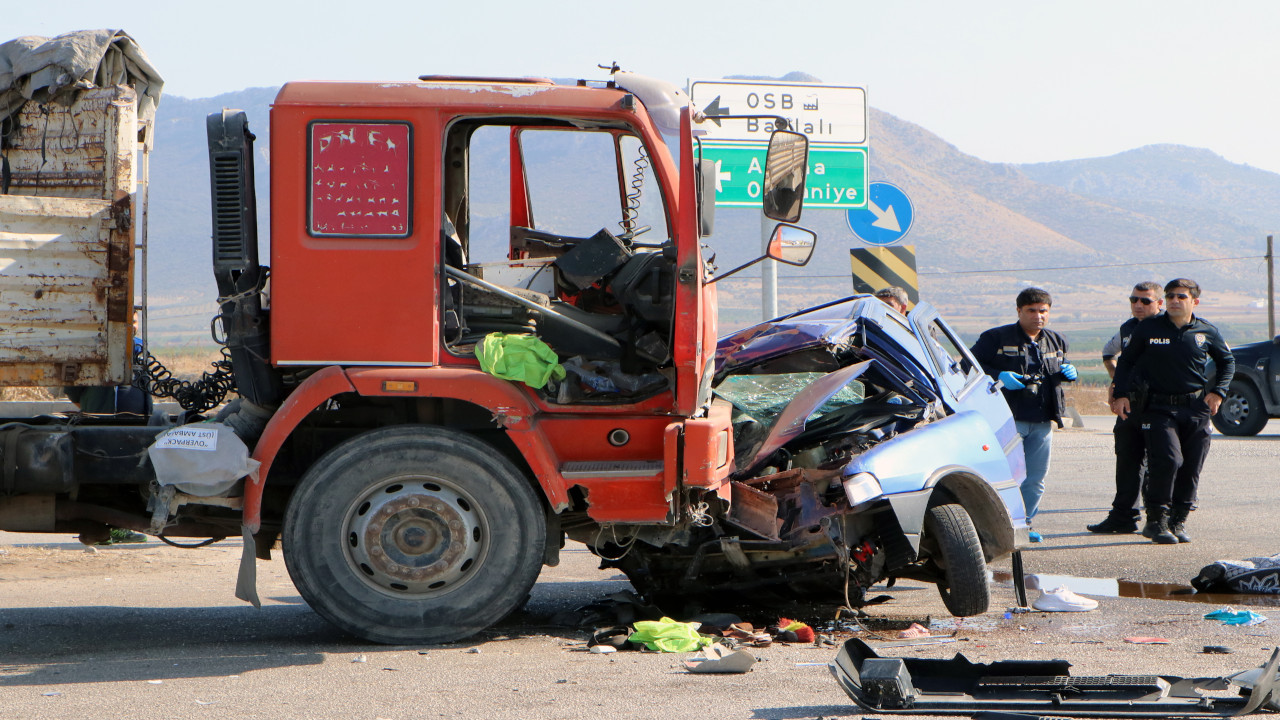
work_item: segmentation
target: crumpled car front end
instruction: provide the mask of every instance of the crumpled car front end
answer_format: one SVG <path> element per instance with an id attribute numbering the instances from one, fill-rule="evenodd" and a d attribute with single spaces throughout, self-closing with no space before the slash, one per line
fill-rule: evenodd
<path id="1" fill-rule="evenodd" d="M 707 499 L 694 527 L 659 537 L 638 538 L 619 559 L 605 561 L 624 570 L 638 589 L 652 596 L 717 596 L 764 601 L 782 595 L 860 603 L 869 587 L 890 577 L 911 577 L 937 583 L 948 609 L 955 615 L 981 614 L 989 604 L 986 563 L 1014 549 L 1017 525 L 1025 528 L 1017 485 L 1021 481 L 1022 455 L 1007 407 L 979 398 L 980 408 L 959 398 L 953 389 L 969 383 L 968 395 L 984 391 L 984 378 L 935 357 L 923 320 L 937 316 L 926 306 L 905 319 L 874 298 L 853 298 L 746 329 L 719 341 L 715 382 L 716 402 L 732 405 L 736 469 L 728 492 Z"/>

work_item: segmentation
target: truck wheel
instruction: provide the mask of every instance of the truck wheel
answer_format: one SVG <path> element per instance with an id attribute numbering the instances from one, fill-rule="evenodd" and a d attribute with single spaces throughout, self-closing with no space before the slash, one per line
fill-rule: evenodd
<path id="1" fill-rule="evenodd" d="M 1218 413 L 1212 417 L 1212 423 L 1216 429 L 1224 435 L 1239 436 L 1252 436 L 1258 434 L 1268 422 L 1268 415 L 1258 391 L 1248 382 L 1232 381 Z"/>
<path id="2" fill-rule="evenodd" d="M 463 639 L 495 623 L 523 602 L 540 571 L 546 534 L 542 502 L 520 471 L 494 448 L 464 433 L 427 426 L 400 426 L 372 431 L 344 442 L 325 454 L 308 470 L 290 500 L 283 529 L 283 551 L 289 574 L 300 594 L 316 612 L 345 631 L 370 641 L 392 644 L 442 643 Z"/>
<path id="3" fill-rule="evenodd" d="M 984 553 L 975 528 L 967 511 L 960 504 L 949 503 L 932 506 L 927 512 L 924 524 L 925 536 L 930 538 L 934 561 L 941 567 L 945 580 L 937 584 L 944 605 L 955 617 L 967 617 L 981 614 L 988 609 L 990 602 L 989 584 Z"/>

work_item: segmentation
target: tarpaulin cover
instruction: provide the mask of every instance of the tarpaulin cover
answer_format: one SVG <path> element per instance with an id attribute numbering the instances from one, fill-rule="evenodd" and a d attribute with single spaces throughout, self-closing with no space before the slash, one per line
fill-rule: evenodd
<path id="1" fill-rule="evenodd" d="M 53 38 L 25 36 L 0 44 L 0 119 L 8 118 L 29 101 L 45 102 L 70 92 L 97 87 L 128 85 L 135 89 L 139 97 L 137 113 L 140 122 L 151 121 L 160 99 L 163 81 L 140 47 L 128 34 L 120 30 L 100 29 L 70 32 Z"/>

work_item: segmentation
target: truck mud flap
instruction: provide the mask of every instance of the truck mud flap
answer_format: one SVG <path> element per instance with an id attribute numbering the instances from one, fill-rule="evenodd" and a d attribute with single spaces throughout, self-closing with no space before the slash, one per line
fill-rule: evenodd
<path id="1" fill-rule="evenodd" d="M 838 684 L 860 708 L 875 713 L 925 715 L 972 715 L 987 712 L 1043 716 L 1168 718 L 1217 718 L 1249 714 L 1261 709 L 1280 710 L 1276 673 L 1280 660 L 1280 649 L 1275 650 L 1259 675 L 1256 670 L 1227 677 L 1198 678 L 1152 675 L 1070 676 L 1070 663 L 1062 660 L 973 663 L 959 653 L 950 659 L 880 657 L 867 643 L 855 638 L 847 641 L 829 666 Z M 1233 688 L 1240 690 L 1239 697 L 1203 695 Z"/>

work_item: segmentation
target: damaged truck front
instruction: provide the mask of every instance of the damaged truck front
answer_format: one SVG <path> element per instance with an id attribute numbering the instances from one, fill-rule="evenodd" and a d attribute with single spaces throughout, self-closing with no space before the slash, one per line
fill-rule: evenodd
<path id="1" fill-rule="evenodd" d="M 253 174 L 254 140 L 245 113 L 228 110 L 208 117 L 219 335 L 238 399 L 208 417 L 201 405 L 170 417 L 56 415 L 8 419 L 0 428 L 0 530 L 93 532 L 116 526 L 167 537 L 244 537 L 240 596 L 253 600 L 254 555 L 266 558 L 278 537 L 294 586 L 314 610 L 348 632 L 381 643 L 440 642 L 466 637 L 498 621 L 523 601 L 544 563 L 554 565 L 566 537 L 581 541 L 650 596 L 735 593 L 855 596 L 886 576 L 923 577 L 939 583 L 951 611 L 968 615 L 986 608 L 985 562 L 1010 551 L 1025 528 L 1016 486 L 1021 477 L 1021 449 L 998 391 L 932 310 L 918 307 L 909 319 L 858 297 L 743 331 L 717 344 L 715 277 L 701 245 L 713 227 L 715 172 L 698 154 L 698 118 L 683 92 L 658 81 L 618 71 L 608 79 L 561 86 L 542 79 L 425 77 L 403 83 L 287 83 L 270 111 L 270 263 L 259 264 Z M 771 138 L 762 179 L 766 215 L 777 222 L 767 256 L 798 265 L 808 261 L 816 237 L 799 226 L 808 148 L 803 135 L 781 131 Z M 175 422 L 219 425 L 183 429 L 224 446 L 247 444 L 258 472 L 231 482 L 199 484 L 166 481 L 150 450 Z M 39 171 L 15 174 L 14 185 L 39 196 Z M 35 299 L 54 289 L 33 274 L 22 279 Z M 112 357 L 127 366 L 127 342 L 112 342 Z M 182 442 L 167 442 L 166 452 L 205 452 Z M 51 371 L 35 384 L 59 385 L 63 375 Z M 118 372 L 91 382 L 121 382 Z"/>

